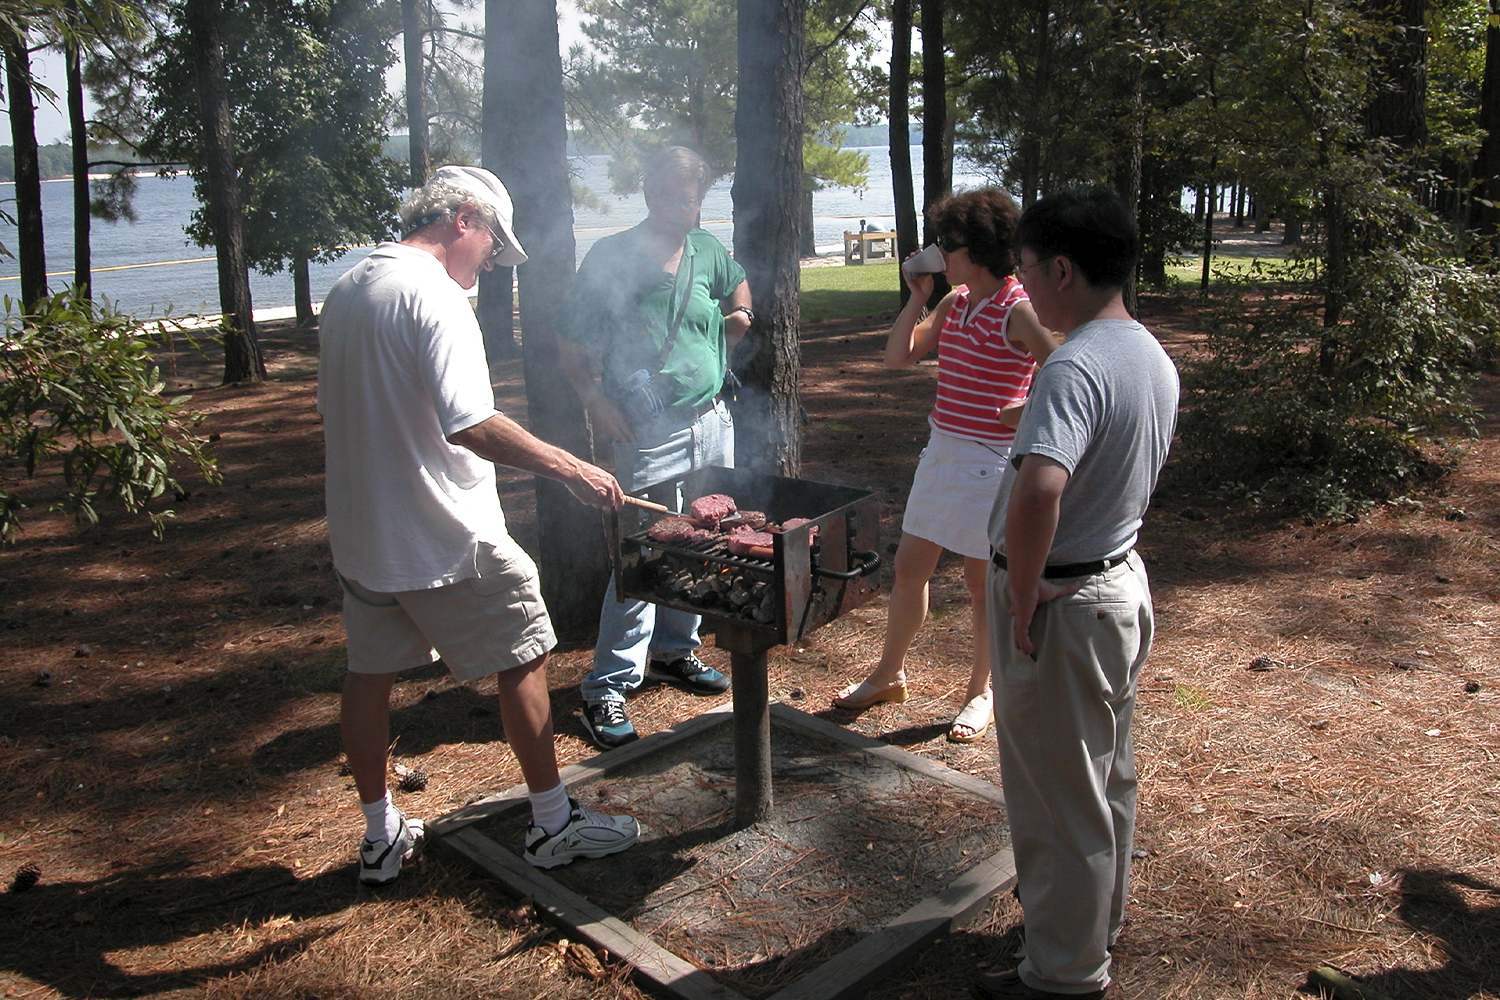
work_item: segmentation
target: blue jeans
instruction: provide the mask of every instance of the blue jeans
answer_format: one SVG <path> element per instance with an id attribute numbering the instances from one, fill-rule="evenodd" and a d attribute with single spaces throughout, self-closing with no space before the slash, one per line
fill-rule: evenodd
<path id="1" fill-rule="evenodd" d="M 702 646 L 698 633 L 701 616 L 640 601 L 617 599 L 612 578 L 602 604 L 593 668 L 581 685 L 582 698 L 589 703 L 613 700 L 623 702 L 627 692 L 640 686 L 644 679 L 648 655 L 671 661 Z M 627 493 L 706 466 L 734 467 L 734 426 L 725 402 L 716 400 L 713 407 L 685 427 L 659 426 L 660 422 L 637 429 L 635 442 L 615 444 L 615 476 Z"/>

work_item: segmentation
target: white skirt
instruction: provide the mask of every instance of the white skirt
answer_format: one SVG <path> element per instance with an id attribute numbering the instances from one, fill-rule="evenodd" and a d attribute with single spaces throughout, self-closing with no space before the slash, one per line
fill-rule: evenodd
<path id="1" fill-rule="evenodd" d="M 988 559 L 990 555 L 989 518 L 998 493 L 1001 475 L 1010 453 L 1009 445 L 988 445 L 960 438 L 933 428 L 928 446 L 922 452 L 907 503 L 902 527 L 904 532 L 933 542 L 945 549 L 970 558 Z"/>

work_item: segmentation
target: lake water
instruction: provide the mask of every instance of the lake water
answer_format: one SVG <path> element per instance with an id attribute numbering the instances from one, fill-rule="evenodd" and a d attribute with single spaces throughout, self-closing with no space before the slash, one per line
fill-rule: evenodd
<path id="1" fill-rule="evenodd" d="M 94 222 L 92 233 L 94 293 L 109 298 L 125 311 L 145 315 L 218 312 L 217 274 L 212 252 L 189 242 L 182 228 L 197 206 L 192 179 L 184 176 L 140 178 L 135 204 L 138 219 L 133 223 Z M 821 252 L 841 252 L 843 231 L 859 229 L 862 219 L 875 229 L 894 229 L 894 202 L 887 149 L 869 146 L 869 184 L 862 192 L 847 188 L 831 188 L 813 193 L 814 237 Z M 606 157 L 571 157 L 578 183 L 595 192 L 605 211 L 575 206 L 575 224 L 579 259 L 598 238 L 638 223 L 646 214 L 640 194 L 622 198 L 610 194 Z M 59 180 L 42 184 L 47 263 L 52 288 L 61 288 L 72 280 L 72 180 Z M 251 270 L 251 292 L 257 313 L 288 309 L 293 303 L 292 279 L 287 272 L 267 276 Z M 704 199 L 703 226 L 732 248 L 731 176 L 721 179 Z M 337 278 L 364 255 L 366 248 L 352 248 L 334 262 L 310 268 L 314 301 L 320 301 Z M 0 260 L 0 294 L 16 298 L 20 288 L 14 259 Z M 986 182 L 962 163 L 955 165 L 955 186 L 964 187 Z M 0 207 L 14 214 L 14 184 L 0 183 Z M 15 250 L 15 227 L 0 220 L 0 244 Z M 920 148 L 912 147 L 912 162 L 918 199 L 922 184 Z"/>

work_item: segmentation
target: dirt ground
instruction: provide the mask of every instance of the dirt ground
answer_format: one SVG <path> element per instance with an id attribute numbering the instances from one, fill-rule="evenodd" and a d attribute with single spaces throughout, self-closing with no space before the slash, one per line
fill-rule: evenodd
<path id="1" fill-rule="evenodd" d="M 456 857 L 435 848 L 393 888 L 376 894 L 354 884 L 359 817 L 350 779 L 341 774 L 336 716 L 344 647 L 325 537 L 313 335 L 281 330 L 265 337 L 273 378 L 260 386 L 216 387 L 215 367 L 179 363 L 218 450 L 225 483 L 191 488 L 161 542 L 116 513 L 89 532 L 43 510 L 58 480 L 51 470 L 22 486 L 31 506 L 20 542 L 0 555 L 0 998 L 639 998 L 627 968 L 578 944 Z M 1458 471 L 1417 500 L 1378 507 L 1356 524 L 1318 525 L 1218 503 L 1169 469 L 1141 537 L 1157 600 L 1159 640 L 1142 682 L 1136 736 L 1142 781 L 1137 862 L 1113 998 L 1282 998 L 1296 995 L 1312 966 L 1334 964 L 1395 1000 L 1500 997 L 1500 478 L 1500 380 L 1480 383 L 1484 420 Z M 963 692 L 971 634 L 958 560 L 945 560 L 932 586 L 932 616 L 910 655 L 911 701 L 856 714 L 829 709 L 829 697 L 875 662 L 885 621 L 883 598 L 771 656 L 771 694 L 796 707 L 998 783 L 993 740 L 960 747 L 943 739 Z M 805 476 L 880 491 L 883 541 L 894 543 L 933 392 L 934 368 L 892 373 L 880 368 L 881 320 L 812 324 L 804 330 Z M 393 714 L 394 764 L 429 774 L 425 791 L 394 794 L 408 813 L 433 816 L 520 781 L 494 706 L 494 686 L 471 690 L 432 668 L 402 675 Z M 977 969 L 1009 965 L 1019 932 L 1020 908 L 1007 895 L 977 928 L 947 936 L 868 996 L 880 1000 L 962 997 Z M 566 764 L 593 756 L 577 718 L 586 644 L 557 653 L 550 671 L 559 755 Z M 631 719 L 648 733 L 723 702 L 656 688 L 630 701 Z M 1182 301 L 1147 300 L 1144 317 L 1179 357 L 1193 345 L 1192 309 Z M 535 544 L 529 480 L 507 477 L 502 494 L 518 538 Z M 503 369 L 503 407 L 523 417 L 519 361 Z M 705 658 L 727 670 L 728 655 L 709 647 Z"/>

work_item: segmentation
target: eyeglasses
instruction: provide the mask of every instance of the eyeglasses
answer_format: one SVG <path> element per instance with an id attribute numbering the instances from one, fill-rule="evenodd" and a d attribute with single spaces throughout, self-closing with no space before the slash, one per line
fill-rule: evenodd
<path id="1" fill-rule="evenodd" d="M 959 242 L 956 238 L 944 235 L 938 237 L 935 241 L 936 245 L 945 253 L 951 253 L 961 249 L 966 249 L 967 245 Z"/>
<path id="2" fill-rule="evenodd" d="M 486 223 L 486 228 L 488 229 L 492 239 L 492 249 L 488 259 L 495 260 L 506 248 L 506 244 L 497 232 Z"/>
<path id="3" fill-rule="evenodd" d="M 1022 266 L 1018 268 L 1016 273 L 1019 278 L 1024 278 L 1025 272 L 1035 267 L 1048 263 L 1057 256 L 1053 255 L 1035 261 L 1031 264 Z"/>

